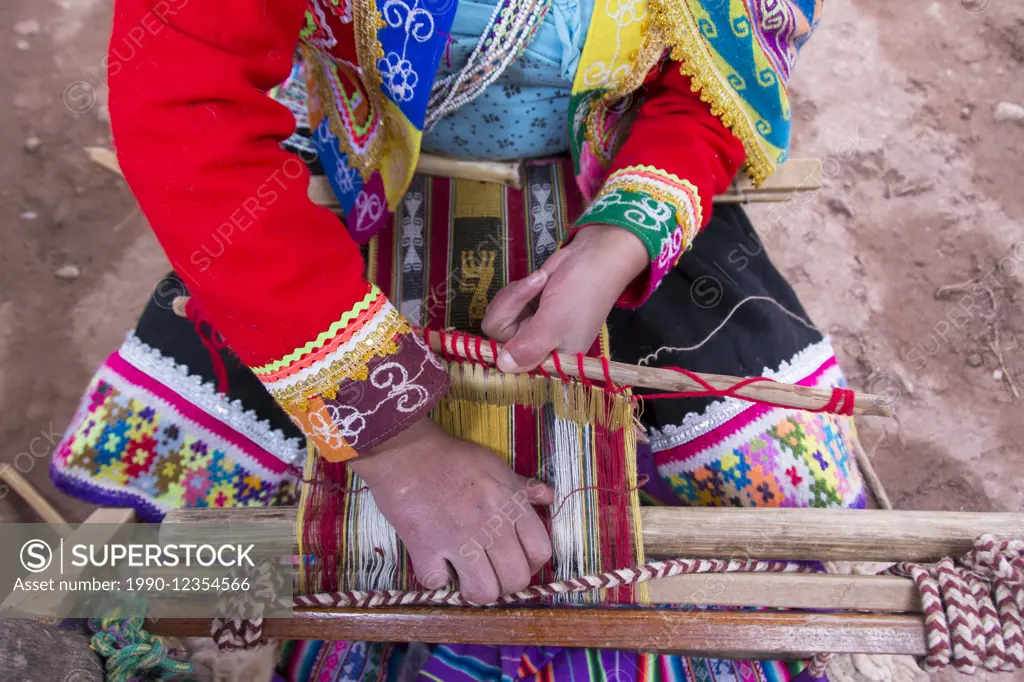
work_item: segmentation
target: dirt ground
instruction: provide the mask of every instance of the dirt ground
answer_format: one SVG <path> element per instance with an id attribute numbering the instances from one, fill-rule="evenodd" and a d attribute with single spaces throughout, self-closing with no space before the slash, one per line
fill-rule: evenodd
<path id="1" fill-rule="evenodd" d="M 880 0 L 829 1 L 819 30 L 803 52 L 793 81 L 795 156 L 816 156 L 824 160 L 825 187 L 788 204 L 757 205 L 750 211 L 772 255 L 797 288 L 812 318 L 831 336 L 854 387 L 887 394 L 897 400 L 897 419 L 861 419 L 861 437 L 898 509 L 1024 511 L 1020 471 L 1024 461 L 1024 197 L 1020 184 L 1024 165 L 1024 123 L 995 115 L 1000 101 L 1024 106 L 1024 3 L 986 0 L 896 3 Z M 4 100 L 0 115 L 0 461 L 15 461 L 69 519 L 81 520 L 89 508 L 55 492 L 47 480 L 48 435 L 62 432 L 94 367 L 119 344 L 155 284 L 166 271 L 166 262 L 123 184 L 87 161 L 83 147 L 108 143 L 102 64 L 111 14 L 110 0 L 7 0 L 0 7 L 0 91 Z M 32 520 L 32 514 L 11 494 L 0 500 L 0 520 Z"/>

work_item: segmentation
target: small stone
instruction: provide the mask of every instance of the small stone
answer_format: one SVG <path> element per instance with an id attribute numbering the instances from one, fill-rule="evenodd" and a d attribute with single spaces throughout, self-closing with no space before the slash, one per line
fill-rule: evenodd
<path id="1" fill-rule="evenodd" d="M 30 46 L 29 42 L 23 39 L 18 39 L 15 43 L 16 48 L 20 50 L 25 51 L 29 50 Z"/>
<path id="2" fill-rule="evenodd" d="M 970 66 L 971 71 L 975 74 L 980 74 L 982 70 L 982 65 L 977 62 L 973 62 Z"/>
<path id="3" fill-rule="evenodd" d="M 835 215 L 841 215 L 850 218 L 854 216 L 852 211 L 841 199 L 834 197 L 827 200 L 826 205 L 831 213 Z"/>
<path id="4" fill-rule="evenodd" d="M 997 369 L 993 371 L 992 376 L 994 380 L 998 381 L 1002 381 L 1003 377 L 1003 372 L 1001 369 Z"/>
<path id="5" fill-rule="evenodd" d="M 81 276 L 81 270 L 75 264 L 66 264 L 55 270 L 55 276 L 64 280 L 74 280 Z"/>
<path id="6" fill-rule="evenodd" d="M 16 23 L 13 28 L 15 33 L 21 36 L 28 36 L 37 35 L 41 30 L 41 26 L 38 20 L 34 19 L 29 19 Z"/>
<path id="7" fill-rule="evenodd" d="M 37 151 L 41 145 L 41 141 L 37 136 L 32 136 L 25 140 L 23 147 L 25 151 L 29 153 L 33 153 Z"/>
<path id="8" fill-rule="evenodd" d="M 21 219 L 28 221 L 36 220 L 38 218 L 38 214 L 33 211 L 25 211 L 20 214 Z"/>
<path id="9" fill-rule="evenodd" d="M 994 117 L 997 122 L 1005 122 L 1009 121 L 1024 124 L 1024 107 L 1007 101 L 1001 101 L 997 103 L 994 112 Z"/>
<path id="10" fill-rule="evenodd" d="M 981 355 L 977 353 L 971 353 L 966 357 L 966 362 L 969 366 L 974 368 L 981 367 L 984 361 Z"/>
<path id="11" fill-rule="evenodd" d="M 960 114 L 961 119 L 966 121 L 970 119 L 971 115 L 971 107 L 966 106 L 961 109 Z"/>

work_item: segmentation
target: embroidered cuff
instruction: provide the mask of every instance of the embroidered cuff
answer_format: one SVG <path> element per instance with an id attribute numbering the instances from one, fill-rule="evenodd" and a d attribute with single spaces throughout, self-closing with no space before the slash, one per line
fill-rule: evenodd
<path id="1" fill-rule="evenodd" d="M 566 242 L 572 239 L 578 229 L 595 224 L 608 224 L 624 228 L 636 235 L 646 246 L 651 259 L 651 267 L 624 291 L 616 305 L 635 308 L 645 302 L 693 239 L 702 222 L 700 200 L 697 188 L 692 184 L 673 175 L 649 166 L 637 166 L 622 169 L 610 175 L 595 199 L 577 221 Z"/>
<path id="2" fill-rule="evenodd" d="M 447 390 L 448 373 L 382 293 L 372 286 L 367 296 L 315 340 L 282 359 L 253 370 L 265 386 L 307 436 L 316 443 L 322 455 L 330 461 L 346 460 L 381 443 L 426 415 Z"/>

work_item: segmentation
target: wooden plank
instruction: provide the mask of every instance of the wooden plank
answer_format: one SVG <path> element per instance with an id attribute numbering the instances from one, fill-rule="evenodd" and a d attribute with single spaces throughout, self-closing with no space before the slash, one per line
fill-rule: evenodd
<path id="1" fill-rule="evenodd" d="M 708 606 L 738 606 L 861 611 L 881 613 L 921 613 L 921 602 L 917 588 L 911 580 L 900 577 L 890 576 L 784 573 L 732 573 L 728 574 L 689 574 L 648 582 L 648 591 L 651 604 L 682 604 Z"/>
<path id="2" fill-rule="evenodd" d="M 973 539 L 985 532 L 1024 539 L 1024 515 L 1008 513 L 929 512 L 913 511 L 821 509 L 646 507 L 640 509 L 645 548 L 649 557 L 744 558 L 843 561 L 935 561 L 945 556 L 959 556 L 973 548 Z M 178 525 L 199 523 L 212 524 L 211 531 L 220 531 L 225 537 L 210 537 L 211 542 L 265 541 L 294 541 L 296 510 L 293 506 L 268 509 L 179 509 L 168 513 L 160 533 L 174 536 Z M 231 524 L 242 524 L 237 528 L 226 528 Z"/>
<path id="3" fill-rule="evenodd" d="M 761 192 L 783 192 L 788 193 L 794 191 L 819 189 L 822 183 L 822 165 L 820 159 L 805 158 L 801 159 L 791 159 L 782 164 L 759 188 L 755 188 L 749 176 L 744 173 L 738 175 L 731 188 L 740 193 Z"/>
<path id="4" fill-rule="evenodd" d="M 728 612 L 626 609 L 494 608 L 391 607 L 378 609 L 297 610 L 291 619 L 265 619 L 264 631 L 268 638 L 383 641 L 418 641 L 448 643 L 565 646 L 664 651 L 738 658 L 804 658 L 813 653 L 868 653 L 923 655 L 926 651 L 923 618 L 918 615 L 839 614 L 788 612 Z M 145 626 L 153 634 L 180 637 L 210 635 L 210 619 L 160 619 Z"/>
<path id="5" fill-rule="evenodd" d="M 834 561 L 935 561 L 945 556 L 960 556 L 973 548 L 973 539 L 985 533 L 1024 539 L 1024 514 L 873 510 L 748 508 L 682 508 L 650 507 L 641 509 L 643 536 L 648 556 L 784 559 Z"/>
<path id="6" fill-rule="evenodd" d="M 65 601 L 73 594 L 66 592 L 27 592 L 17 591 L 11 593 L 0 606 L 0 617 L 34 617 L 51 622 L 59 621 L 63 617 L 62 612 Z M 75 538 L 88 532 L 88 542 L 95 544 L 102 544 L 112 540 L 124 524 L 133 523 L 135 519 L 134 510 L 125 508 L 101 508 L 94 511 L 79 528 L 63 541 L 67 546 L 82 541 Z M 85 577 L 86 567 L 77 567 L 68 562 L 61 574 L 61 567 L 55 560 L 47 569 L 30 577 L 31 580 L 42 581 L 53 579 L 57 585 L 61 581 L 73 582 Z M 92 528 L 87 531 L 81 530 L 84 525 L 106 524 L 101 533 Z"/>
<path id="7" fill-rule="evenodd" d="M 747 175 L 741 173 L 725 193 L 713 197 L 713 203 L 783 202 L 790 198 L 794 192 L 818 189 L 821 185 L 821 162 L 816 159 L 791 159 L 778 168 L 760 188 L 755 188 Z M 484 162 L 457 160 L 428 154 L 421 154 L 417 166 L 417 172 L 430 175 L 501 183 L 520 189 L 522 185 L 522 164 L 513 162 Z M 311 201 L 336 212 L 340 210 L 339 203 L 325 176 L 311 176 L 308 194 Z M 123 176 L 114 151 L 105 148 L 91 147 L 85 149 L 93 161 L 110 172 Z"/>

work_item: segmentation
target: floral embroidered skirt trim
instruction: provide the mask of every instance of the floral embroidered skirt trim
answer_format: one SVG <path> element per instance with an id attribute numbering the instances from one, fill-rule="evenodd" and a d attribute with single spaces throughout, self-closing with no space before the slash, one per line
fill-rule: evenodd
<path id="1" fill-rule="evenodd" d="M 98 370 L 51 464 L 53 480 L 65 492 L 95 503 L 134 507 L 144 519 L 155 521 L 176 507 L 259 506 L 294 502 L 296 475 L 306 452 L 301 435 L 251 373 L 217 342 L 216 331 L 175 317 L 170 302 L 186 289 L 173 273 L 159 283 L 135 330 Z M 684 366 L 694 370 L 742 376 L 763 375 L 812 387 L 844 384 L 829 342 L 810 324 L 794 292 L 769 260 L 741 207 L 724 204 L 643 308 L 611 312 L 607 334 L 613 360 Z M 395 216 L 395 225 L 372 240 L 366 255 L 371 277 L 411 322 L 477 333 L 488 302 L 501 287 L 536 270 L 555 249 L 583 207 L 566 160 L 530 164 L 524 189 L 417 175 Z M 689 399 L 647 402 L 641 416 L 650 443 L 638 449 L 638 468 L 651 476 L 642 493 L 650 504 L 864 507 L 867 494 L 854 457 L 855 430 L 851 419 L 758 406 L 734 400 Z M 788 680 L 802 670 L 801 664 L 720 661 L 567 649 L 436 646 L 419 673 L 421 679 L 603 679 L 615 672 L 620 680 L 691 679 Z M 304 642 L 291 645 L 289 680 L 387 679 L 401 669 L 406 647 L 359 643 Z M 751 296 L 766 297 L 741 304 L 709 342 L 700 344 L 742 300 Z"/>

